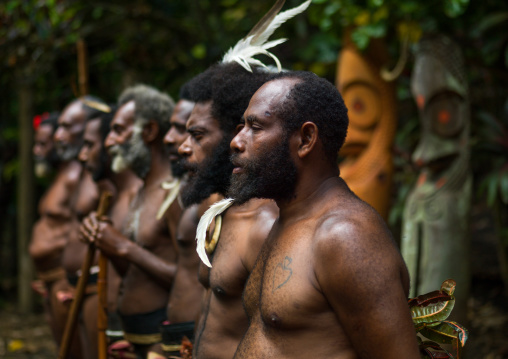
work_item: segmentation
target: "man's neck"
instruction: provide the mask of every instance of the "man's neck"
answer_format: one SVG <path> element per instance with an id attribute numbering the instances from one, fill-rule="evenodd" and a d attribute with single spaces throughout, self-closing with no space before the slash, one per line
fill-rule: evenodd
<path id="1" fill-rule="evenodd" d="M 135 182 L 139 180 L 139 179 L 131 170 L 127 169 L 127 170 L 117 173 L 112 172 L 109 177 L 109 178 L 113 183 L 119 192 L 122 192 L 129 189 L 133 186 Z"/>
<path id="2" fill-rule="evenodd" d="M 275 200 L 280 210 L 280 219 L 283 221 L 291 218 L 291 220 L 305 217 L 312 213 L 313 209 L 319 209 L 323 200 L 327 200 L 330 190 L 337 188 L 343 184 L 343 180 L 338 177 L 338 170 L 325 171 L 318 173 L 309 169 L 299 175 L 299 180 L 296 185 L 293 197 L 287 200 Z"/>
<path id="3" fill-rule="evenodd" d="M 170 166 L 169 162 L 167 158 L 159 147 L 151 147 L 151 158 L 150 169 L 147 174 L 143 179 L 145 189 L 146 188 L 152 186 L 153 184 L 157 184 L 164 180 L 166 180 L 171 177 L 171 173 Z"/>
<path id="4" fill-rule="evenodd" d="M 57 172 L 57 173 L 62 172 L 68 171 L 70 170 L 82 168 L 82 164 L 76 159 L 72 159 L 72 160 L 60 162 Z"/>

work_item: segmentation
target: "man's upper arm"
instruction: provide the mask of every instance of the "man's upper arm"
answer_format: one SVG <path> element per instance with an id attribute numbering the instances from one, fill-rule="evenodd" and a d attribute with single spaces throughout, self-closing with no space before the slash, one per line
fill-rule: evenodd
<path id="1" fill-rule="evenodd" d="M 355 223 L 351 221 L 347 223 L 336 223 L 317 234 L 314 260 L 316 277 L 322 291 L 352 343 L 360 358 L 419 358 L 415 333 L 401 277 L 401 263 L 397 251 L 384 227 L 371 222 Z"/>

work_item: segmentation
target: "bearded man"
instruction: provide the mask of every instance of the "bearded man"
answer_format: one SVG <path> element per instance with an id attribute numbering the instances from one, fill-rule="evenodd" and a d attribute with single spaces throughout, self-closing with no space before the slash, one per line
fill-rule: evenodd
<path id="1" fill-rule="evenodd" d="M 42 279 L 51 283 L 49 290 L 49 298 L 52 317 L 52 328 L 57 344 L 61 341 L 69 308 L 69 303 L 63 299 L 62 293 L 68 293 L 72 289 L 65 278 L 66 272 L 62 266 L 63 253 L 69 242 L 69 238 L 77 232 L 76 225 L 80 214 L 86 214 L 94 208 L 98 199 L 98 191 L 89 174 L 84 169 L 76 158 L 83 142 L 82 137 L 86 120 L 93 110 L 85 105 L 81 100 L 73 100 L 62 112 L 58 119 L 58 127 L 54 135 L 55 148 L 60 161 L 59 167 L 54 180 L 43 199 L 39 204 L 41 218 L 34 227 L 29 250 Z M 74 357 L 81 358 L 81 349 L 76 338 L 71 344 L 71 353 Z"/>
<path id="2" fill-rule="evenodd" d="M 54 145 L 53 136 L 57 126 L 59 114 L 55 112 L 50 114 L 42 115 L 41 121 L 35 130 L 34 145 L 33 144 L 34 166 L 34 172 L 37 177 L 42 178 L 48 178 L 56 168 L 59 162 Z"/>
<path id="3" fill-rule="evenodd" d="M 140 179 L 133 174 L 129 169 L 119 173 L 114 173 L 111 169 L 111 161 L 104 145 L 115 111 L 110 106 L 110 112 L 103 112 L 89 119 L 86 125 L 84 135 L 84 143 L 78 157 L 85 167 L 91 174 L 101 193 L 107 191 L 111 193 L 109 215 L 115 228 L 122 230 L 122 226 L 126 217 L 129 204 L 142 184 Z M 96 358 L 98 353 L 97 338 L 97 320 L 98 296 L 94 293 L 88 295 L 83 304 L 80 322 L 81 337 L 84 344 L 83 349 L 86 358 Z M 117 314 L 117 302 L 120 283 L 120 277 L 111 262 L 108 262 L 107 274 L 108 326 L 107 334 L 110 342 L 118 340 L 123 337 L 120 320 Z"/>
<path id="4" fill-rule="evenodd" d="M 197 278 L 199 259 L 195 250 L 195 236 L 197 224 L 201 215 L 204 211 L 199 212 L 199 205 L 194 205 L 184 209 L 177 225 L 175 238 L 178 251 L 177 269 L 170 295 L 167 308 L 168 321 L 161 326 L 162 342 L 162 350 L 167 356 L 174 355 L 179 355 L 181 341 L 184 336 L 193 339 L 194 321 L 198 315 L 203 292 L 203 288 Z M 178 149 L 188 136 L 186 129 L 186 124 L 194 107 L 195 102 L 190 93 L 190 84 L 186 83 L 180 88 L 179 99 L 169 120 L 170 128 L 164 137 L 163 141 L 168 152 L 172 175 L 181 182 L 185 182 L 185 168 L 183 167 L 182 156 L 178 154 Z M 167 197 L 181 201 L 179 192 L 177 198 L 171 194 L 172 188 Z M 171 223 L 171 218 L 168 218 L 168 223 Z"/>
<path id="5" fill-rule="evenodd" d="M 201 307 L 201 314 L 197 328 L 193 354 L 193 358 L 231 358 L 248 324 L 241 302 L 241 297 L 244 285 L 263 242 L 267 235 L 277 215 L 277 210 L 273 201 L 261 200 L 254 200 L 240 206 L 233 205 L 223 215 L 221 234 L 215 234 L 217 241 L 209 247 L 208 258 L 212 265 L 211 269 L 201 263 L 199 270 L 199 279 L 206 291 Z M 192 80 L 193 86 L 191 90 L 197 101 L 186 126 L 189 136 L 179 148 L 179 152 L 184 158 L 189 177 L 188 182 L 182 190 L 182 199 L 185 206 L 201 203 L 214 193 L 225 194 L 228 187 L 232 168 L 229 145 L 236 132 L 240 117 L 246 107 L 251 96 L 268 78 L 268 73 L 254 66 L 252 74 L 237 64 L 229 63 L 213 66 Z"/>
<path id="6" fill-rule="evenodd" d="M 58 167 L 58 160 L 54 146 L 53 140 L 53 136 L 57 126 L 58 113 L 41 115 L 38 123 L 34 118 L 34 125 L 35 133 L 33 149 L 34 161 L 34 173 L 38 178 L 47 179 Z M 42 296 L 45 315 L 47 321 L 53 331 L 54 329 L 53 317 L 50 309 L 49 296 L 50 289 L 55 281 L 64 278 L 64 270 L 59 266 L 56 271 L 50 272 L 39 271 L 37 267 L 39 279 L 32 282 L 32 288 Z M 40 206 L 45 203 L 45 199 L 48 193 L 44 193 L 39 202 Z M 34 225 L 34 229 L 39 227 L 40 218 Z M 39 213 L 44 213 L 44 208 L 39 207 Z"/>
<path id="7" fill-rule="evenodd" d="M 168 128 L 168 120 L 173 110 L 174 104 L 171 98 L 153 88 L 143 85 L 138 85 L 125 90 L 119 98 L 118 109 L 111 124 L 111 129 L 105 141 L 105 145 L 112 156 L 112 170 L 118 173 L 130 168 L 143 182 L 142 187 L 130 203 L 125 230 L 121 231 L 115 228 L 107 218 L 98 218 L 94 212 L 84 221 L 81 230 L 81 236 L 91 242 L 95 242 L 97 247 L 112 261 L 122 278 L 121 290 L 118 303 L 118 310 L 122 323 L 125 338 L 132 344 L 138 357 L 145 358 L 150 348 L 161 341 L 159 325 L 167 319 L 166 310 L 170 290 L 176 270 L 177 250 L 172 239 L 174 235 L 164 218 L 157 219 L 156 215 L 166 195 L 166 190 L 161 186 L 171 175 L 169 163 L 163 146 L 162 139 Z M 174 201 L 168 210 L 177 212 L 181 211 L 178 201 Z"/>
<path id="8" fill-rule="evenodd" d="M 229 195 L 239 204 L 254 198 L 270 198 L 276 201 L 280 212 L 246 285 L 243 300 L 249 320 L 249 327 L 236 352 L 234 358 L 397 358 L 419 358 L 417 341 L 408 305 L 409 275 L 400 253 L 382 218 L 374 209 L 354 195 L 339 176 L 337 165 L 337 154 L 345 139 L 348 123 L 347 111 L 341 96 L 332 84 L 310 72 L 290 72 L 277 75 L 255 93 L 243 117 L 245 126 L 232 141 L 234 171 Z"/>

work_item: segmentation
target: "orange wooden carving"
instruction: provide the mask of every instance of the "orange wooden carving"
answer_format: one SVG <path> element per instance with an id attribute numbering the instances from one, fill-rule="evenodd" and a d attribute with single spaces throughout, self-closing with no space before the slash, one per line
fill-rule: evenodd
<path id="1" fill-rule="evenodd" d="M 362 199 L 374 207 L 386 221 L 390 205 L 393 167 L 391 150 L 396 129 L 396 103 L 394 86 L 380 78 L 380 67 L 386 64 L 386 60 L 384 44 L 380 41 L 372 41 L 366 53 L 360 53 L 351 41 L 346 41 L 343 49 L 339 55 L 337 71 L 336 85 L 343 97 L 348 110 L 350 124 L 346 141 L 339 154 L 343 159 L 339 166 L 342 177 L 353 191 Z"/>

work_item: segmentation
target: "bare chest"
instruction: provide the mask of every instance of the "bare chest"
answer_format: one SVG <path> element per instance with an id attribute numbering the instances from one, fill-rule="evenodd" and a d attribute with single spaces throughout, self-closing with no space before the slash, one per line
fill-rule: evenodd
<path id="1" fill-rule="evenodd" d="M 242 226 L 233 226 L 231 222 L 225 222 L 220 235 L 219 240 L 213 254 L 208 254 L 213 268 L 208 269 L 205 265 L 201 263 L 200 268 L 200 281 L 206 287 L 211 289 L 217 297 L 241 297 L 245 283 L 249 274 L 243 263 L 243 258 L 242 241 L 246 240 Z"/>
<path id="2" fill-rule="evenodd" d="M 149 249 L 154 248 L 160 245 L 166 245 L 171 242 L 168 227 L 164 218 L 157 220 L 156 215 L 161 202 L 161 197 L 163 200 L 163 195 L 157 196 L 155 191 L 147 194 L 141 193 L 131 202 L 128 212 L 125 216 L 123 233 L 141 246 Z"/>
<path id="3" fill-rule="evenodd" d="M 65 180 L 65 173 L 60 173 L 55 179 L 39 204 L 39 213 L 42 215 L 46 215 L 70 217 L 72 212 L 71 202 L 74 197 L 73 193 L 75 193 L 78 187 L 78 181 L 72 182 L 70 183 Z"/>
<path id="4" fill-rule="evenodd" d="M 258 310 L 262 321 L 268 326 L 281 329 L 286 328 L 296 329 L 305 327 L 309 317 L 320 314 L 327 305 L 319 291 L 319 287 L 313 271 L 312 247 L 310 234 L 298 232 L 286 232 L 272 239 L 265 245 L 246 287 L 244 299 L 249 316 L 253 316 Z"/>
<path id="5" fill-rule="evenodd" d="M 99 192 L 97 187 L 95 183 L 85 177 L 80 182 L 78 188 L 78 192 L 75 205 L 75 211 L 77 215 L 80 219 L 87 215 L 89 213 L 96 209 L 98 202 L 99 196 Z"/>

